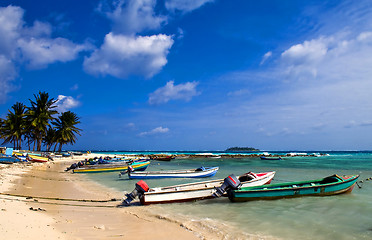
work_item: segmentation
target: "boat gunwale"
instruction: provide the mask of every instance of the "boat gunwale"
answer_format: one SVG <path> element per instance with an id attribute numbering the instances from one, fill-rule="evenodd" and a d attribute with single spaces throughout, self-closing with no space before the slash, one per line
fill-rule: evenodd
<path id="1" fill-rule="evenodd" d="M 211 172 L 219 170 L 219 167 L 206 167 L 205 170 L 201 170 L 197 171 L 197 169 L 176 170 L 164 171 L 149 171 L 135 172 L 130 173 L 132 174 L 144 175 L 159 174 L 177 174 L 194 173 L 202 173 Z"/>
<path id="2" fill-rule="evenodd" d="M 274 196 L 254 197 L 236 197 L 232 196 L 229 194 L 228 196 L 231 202 L 244 202 L 260 200 L 270 200 L 285 199 L 303 197 L 319 197 L 326 196 L 339 195 L 351 191 L 354 187 L 356 183 L 355 183 L 350 186 L 349 187 L 334 191 L 328 192 L 311 193 L 307 194 L 303 194 L 295 195 L 297 194 L 292 195 L 278 196 Z"/>
<path id="3" fill-rule="evenodd" d="M 119 166 L 107 167 L 103 167 L 102 165 L 108 165 L 106 164 L 98 164 L 102 166 L 100 167 L 102 168 L 97 167 L 93 168 L 79 168 L 73 169 L 73 173 L 83 173 L 92 172 L 96 173 L 103 172 L 118 171 L 125 170 L 129 167 L 128 166 L 123 164 Z M 147 167 L 150 163 L 150 161 L 146 162 L 142 162 L 138 164 L 130 165 L 131 166 L 135 168 L 140 168 L 140 169 L 146 166 Z M 110 165 L 112 166 L 112 164 L 108 164 Z"/>
<path id="4" fill-rule="evenodd" d="M 359 178 L 359 175 L 347 175 L 349 176 L 353 176 L 347 179 L 344 179 L 337 175 L 333 175 L 321 179 L 304 181 L 291 182 L 283 183 L 269 184 L 271 185 L 261 186 L 243 187 L 239 189 L 233 190 L 232 191 L 235 197 L 235 193 L 242 194 L 246 193 L 247 192 L 271 192 L 287 190 L 306 189 L 317 188 L 328 187 L 330 186 L 344 184 L 349 182 L 354 181 Z M 319 182 L 329 177 L 337 177 L 340 181 L 311 186 L 297 186 L 293 187 L 293 185 L 299 184 Z M 292 187 L 278 188 L 270 188 L 270 187 L 274 187 L 281 186 L 282 185 L 292 185 Z M 264 189 L 264 187 L 269 187 L 266 189 Z M 285 198 L 282 196 L 280 196 L 280 198 Z M 305 194 L 303 195 L 298 195 L 301 196 L 305 196 Z M 314 195 L 316 194 L 312 194 L 310 195 Z M 263 197 L 261 198 L 265 198 L 267 197 Z M 247 190 L 244 189 L 249 189 Z M 243 198 L 245 197 L 240 197 Z"/>
<path id="5" fill-rule="evenodd" d="M 187 184 L 178 185 L 163 187 L 167 189 L 163 189 L 161 186 L 158 191 L 151 191 L 145 192 L 144 196 L 146 195 L 163 194 L 178 193 L 187 192 L 191 192 L 205 190 L 209 190 L 215 188 L 215 186 L 212 186 L 208 187 L 208 186 L 192 188 L 193 189 L 181 189 L 177 190 L 176 188 L 180 186 L 197 185 L 201 185 L 206 183 L 217 182 L 223 183 L 224 179 L 219 179 L 215 180 L 199 182 L 198 182 Z M 247 181 L 241 182 L 242 184 L 247 183 L 251 183 L 255 182 L 260 181 L 266 178 L 270 178 L 273 174 L 275 176 L 276 171 L 269 171 L 271 172 L 266 172 L 266 173 L 265 177 L 258 179 L 254 179 Z M 153 189 L 155 188 L 150 188 Z"/>

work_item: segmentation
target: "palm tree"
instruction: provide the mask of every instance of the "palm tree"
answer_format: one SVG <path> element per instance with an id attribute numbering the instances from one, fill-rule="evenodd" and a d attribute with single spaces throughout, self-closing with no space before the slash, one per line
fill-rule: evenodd
<path id="1" fill-rule="evenodd" d="M 32 106 L 28 108 L 26 115 L 27 120 L 29 124 L 30 129 L 28 131 L 33 133 L 34 139 L 37 145 L 37 151 L 41 151 L 42 140 L 45 136 L 51 121 L 56 119 L 52 116 L 58 112 L 52 109 L 57 106 L 53 104 L 55 104 L 57 100 L 52 99 L 54 98 L 49 99 L 49 94 L 45 92 L 39 92 L 38 96 L 34 94 L 35 101 L 29 100 Z"/>
<path id="2" fill-rule="evenodd" d="M 13 112 L 10 110 L 5 120 L 2 120 L 2 128 L 1 126 L 2 137 L 4 140 L 3 144 L 6 143 L 13 143 L 14 147 L 14 149 L 21 149 L 22 141 L 22 137 L 25 133 L 25 112 L 26 106 L 19 102 L 17 102 L 12 106 Z"/>
<path id="3" fill-rule="evenodd" d="M 56 140 L 59 144 L 59 150 L 57 151 L 61 152 L 63 144 L 73 144 L 75 143 L 77 138 L 75 134 L 76 134 L 80 135 L 80 131 L 83 131 L 75 126 L 76 125 L 80 123 L 79 119 L 80 119 L 76 114 L 70 111 L 68 111 L 63 113 L 52 123 L 55 125 L 56 129 L 57 140 Z"/>
<path id="4" fill-rule="evenodd" d="M 49 127 L 47 131 L 47 133 L 43 140 L 44 143 L 46 147 L 46 151 L 50 151 L 51 147 L 55 144 L 57 145 L 57 141 L 56 143 L 57 137 L 57 132 L 54 128 L 50 127 Z"/>
<path id="5" fill-rule="evenodd" d="M 3 137 L 4 133 L 3 132 L 5 127 L 4 122 L 4 121 L 1 117 L 0 120 L 0 139 L 1 139 L 5 138 Z"/>

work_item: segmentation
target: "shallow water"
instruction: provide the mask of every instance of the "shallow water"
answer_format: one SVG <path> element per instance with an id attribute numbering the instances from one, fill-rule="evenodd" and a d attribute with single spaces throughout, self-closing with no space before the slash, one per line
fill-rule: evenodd
<path id="1" fill-rule="evenodd" d="M 192 219 L 195 224 L 208 220 L 206 224 L 214 228 L 225 228 L 231 239 L 238 237 L 231 230 L 235 228 L 243 232 L 260 236 L 271 236 L 286 239 L 372 239 L 372 181 L 364 181 L 361 188 L 356 186 L 351 194 L 347 194 L 327 197 L 307 197 L 266 201 L 257 201 L 238 203 L 232 203 L 226 198 L 174 204 L 153 205 L 148 207 L 151 211 L 161 213 L 170 213 L 183 219 Z M 217 166 L 221 167 L 216 176 L 209 179 L 225 178 L 232 173 L 237 175 L 250 171 L 258 172 L 275 170 L 277 173 L 272 183 L 317 179 L 334 174 L 344 175 L 360 174 L 359 181 L 372 177 L 372 152 L 330 152 L 330 156 L 316 157 L 295 157 L 279 161 L 261 160 L 259 158 L 227 159 L 176 159 L 169 162 L 152 161 L 147 170 L 163 170 L 196 168 L 202 166 L 208 167 Z M 129 180 L 126 176 L 118 177 L 118 173 L 99 173 L 97 174 L 88 174 L 90 178 L 112 188 L 128 192 L 132 191 L 137 180 Z M 145 181 L 151 187 L 157 187 L 197 181 L 202 181 L 208 179 L 153 179 Z"/>

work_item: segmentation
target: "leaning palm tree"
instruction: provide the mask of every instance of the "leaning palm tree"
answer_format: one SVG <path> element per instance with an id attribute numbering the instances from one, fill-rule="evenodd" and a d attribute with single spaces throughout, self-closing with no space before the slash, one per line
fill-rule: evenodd
<path id="1" fill-rule="evenodd" d="M 80 123 L 79 119 L 80 119 L 76 114 L 70 111 L 68 111 L 63 113 L 52 123 L 55 125 L 56 131 L 56 140 L 59 144 L 59 147 L 58 152 L 61 152 L 63 144 L 73 144 L 75 143 L 77 138 L 76 134 L 80 135 L 80 131 L 83 131 L 75 126 L 76 125 Z"/>
<path id="2" fill-rule="evenodd" d="M 10 110 L 5 120 L 2 121 L 2 137 L 4 140 L 3 144 L 6 143 L 13 143 L 14 147 L 14 149 L 21 149 L 22 142 L 22 138 L 25 133 L 25 112 L 26 106 L 19 102 L 16 102 L 12 107 L 13 112 Z"/>
<path id="3" fill-rule="evenodd" d="M 55 104 L 57 100 L 52 99 L 54 98 L 49 99 L 49 94 L 45 92 L 39 92 L 38 96 L 34 94 L 35 101 L 30 100 L 31 105 L 28 109 L 26 115 L 27 120 L 29 123 L 30 131 L 32 132 L 34 137 L 35 137 L 34 141 L 36 142 L 37 147 L 37 151 L 41 151 L 42 141 L 46 134 L 48 127 L 50 127 L 50 121 L 55 119 L 52 115 L 57 114 L 57 110 L 53 110 L 56 106 Z"/>

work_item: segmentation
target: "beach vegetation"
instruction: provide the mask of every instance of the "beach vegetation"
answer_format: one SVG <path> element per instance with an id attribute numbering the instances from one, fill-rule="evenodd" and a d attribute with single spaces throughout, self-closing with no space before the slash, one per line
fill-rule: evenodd
<path id="1" fill-rule="evenodd" d="M 225 150 L 226 151 L 259 151 L 261 150 L 251 147 L 231 147 Z"/>
<path id="2" fill-rule="evenodd" d="M 50 126 L 51 120 L 54 120 L 53 114 L 54 115 L 58 113 L 54 108 L 56 108 L 55 104 L 57 100 L 52 99 L 49 98 L 49 94 L 45 92 L 39 92 L 38 95 L 34 94 L 35 101 L 29 99 L 31 106 L 27 108 L 26 117 L 27 121 L 29 130 L 34 133 L 34 135 L 36 143 L 37 151 L 41 151 L 42 141 L 45 136 L 47 131 Z"/>
<path id="3" fill-rule="evenodd" d="M 56 131 L 55 133 L 55 137 L 56 143 L 59 143 L 59 147 L 58 151 L 60 152 L 64 144 L 73 144 L 75 143 L 77 138 L 76 134 L 80 135 L 80 133 L 81 129 L 77 128 L 76 125 L 80 123 L 79 118 L 76 114 L 70 111 L 66 111 L 68 112 L 63 112 L 58 118 L 53 121 L 53 123 L 55 126 Z"/>
<path id="4" fill-rule="evenodd" d="M 57 100 L 50 98 L 48 93 L 44 92 L 39 92 L 38 94 L 34 94 L 34 99 L 28 99 L 31 105 L 27 106 L 22 103 L 18 102 L 13 105 L 4 119 L 0 119 L 0 139 L 3 140 L 2 145 L 9 144 L 13 144 L 14 149 L 22 149 L 22 141 L 28 146 L 28 150 L 34 150 L 41 151 L 42 146 L 45 146 L 47 152 L 54 146 L 54 152 L 58 145 L 58 151 L 62 151 L 62 146 L 66 144 L 75 144 L 78 136 L 82 130 L 75 126 L 80 123 L 80 118 L 74 113 L 70 111 L 59 113 L 56 109 L 57 105 L 56 104 Z"/>
<path id="5" fill-rule="evenodd" d="M 1 122 L 0 127 L 1 125 L 0 137 L 4 140 L 4 144 L 7 143 L 13 143 L 13 148 L 16 149 L 20 149 L 22 144 L 22 137 L 25 133 L 25 118 L 24 120 L 26 106 L 20 102 L 16 102 L 11 108 L 11 110 L 8 110 L 8 114 L 4 120 L 1 120 Z"/>

